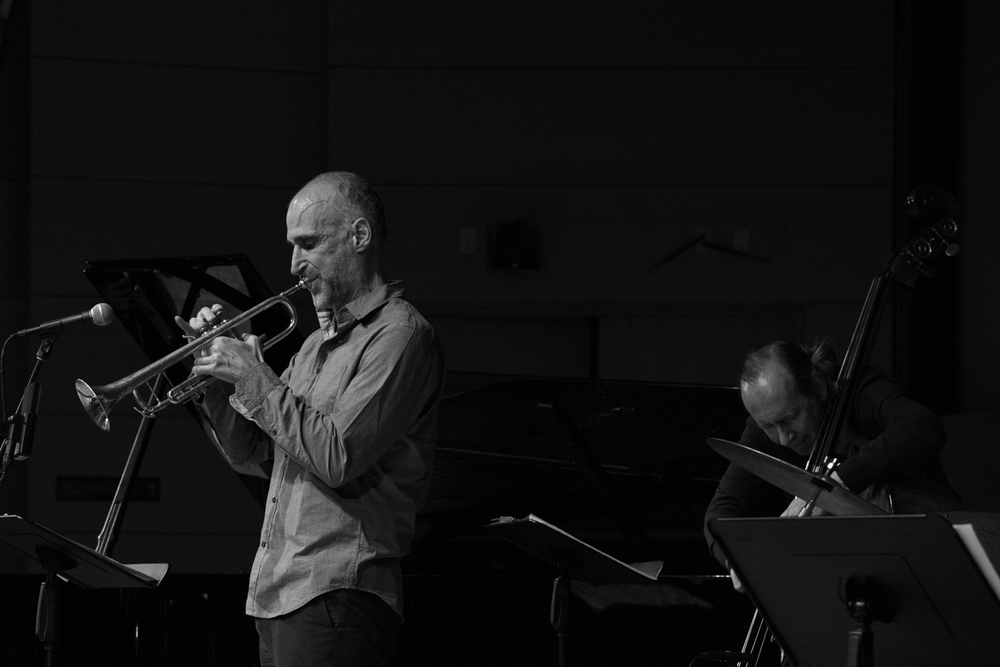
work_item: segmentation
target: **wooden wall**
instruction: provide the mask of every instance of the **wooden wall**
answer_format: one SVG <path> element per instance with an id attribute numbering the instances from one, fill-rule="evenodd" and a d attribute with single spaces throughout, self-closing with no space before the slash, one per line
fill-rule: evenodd
<path id="1" fill-rule="evenodd" d="M 307 178 L 329 168 L 356 170 L 374 183 L 385 199 L 389 223 L 388 270 L 410 285 L 410 296 L 439 329 L 452 370 L 681 382 L 732 383 L 744 351 L 769 339 L 828 336 L 845 349 L 869 283 L 892 246 L 894 18 L 893 3 L 648 2 L 618 6 L 586 2 L 396 3 L 302 0 L 272 4 L 177 2 L 87 4 L 39 0 L 30 6 L 30 210 L 27 221 L 28 325 L 90 308 L 98 297 L 82 274 L 88 260 L 246 253 L 275 290 L 289 285 L 282 220 L 287 201 Z M 121 560 L 169 560 L 179 572 L 237 571 L 249 565 L 258 528 L 256 507 L 183 410 L 159 417 L 142 474 L 161 478 L 161 501 L 132 504 L 115 557 Z M 43 410 L 26 484 L 26 516 L 92 546 L 107 504 L 56 500 L 59 476 L 118 476 L 138 421 L 127 406 L 118 407 L 110 435 L 99 432 L 82 412 L 72 388 L 75 377 L 99 384 L 118 379 L 149 362 L 121 327 L 76 329 L 60 338 L 43 373 Z M 521 218 L 538 231 L 540 269 L 488 269 L 488 242 L 497 225 Z M 700 244 L 664 263 L 667 255 L 703 234 L 719 249 Z M 891 359 L 889 342 L 881 341 L 877 358 Z M 34 349 L 23 348 L 20 356 L 29 367 Z"/>

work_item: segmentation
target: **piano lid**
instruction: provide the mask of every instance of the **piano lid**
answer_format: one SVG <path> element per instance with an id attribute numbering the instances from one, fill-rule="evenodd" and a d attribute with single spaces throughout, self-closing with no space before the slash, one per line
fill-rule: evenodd
<path id="1" fill-rule="evenodd" d="M 736 387 L 701 385 L 500 376 L 449 372 L 440 406 L 435 476 L 424 513 L 435 512 L 456 504 L 493 503 L 498 499 L 494 493 L 470 481 L 451 480 L 458 488 L 453 488 L 447 477 L 449 461 L 472 461 L 495 464 L 498 471 L 523 474 L 529 469 L 544 470 L 550 482 L 545 488 L 524 488 L 523 495 L 551 495 L 553 478 L 573 479 L 580 487 L 579 437 L 590 447 L 605 475 L 623 480 L 639 478 L 661 479 L 711 474 L 728 463 L 705 446 L 705 439 L 724 432 L 737 439 L 745 425 L 745 413 Z M 562 419 L 553 406 L 563 407 Z"/>
<path id="2" fill-rule="evenodd" d="M 545 517 L 583 540 L 622 542 L 607 551 L 624 560 L 642 560 L 650 550 L 657 559 L 677 538 L 698 544 L 690 548 L 708 557 L 700 534 L 704 511 L 728 462 L 709 448 L 705 439 L 723 432 L 738 440 L 747 418 L 736 386 L 726 386 L 502 376 L 449 372 L 440 406 L 437 450 L 429 497 L 418 518 L 419 541 L 482 539 L 484 525 L 501 514 L 522 518 L 530 513 Z M 427 544 L 415 544 L 415 553 Z"/>

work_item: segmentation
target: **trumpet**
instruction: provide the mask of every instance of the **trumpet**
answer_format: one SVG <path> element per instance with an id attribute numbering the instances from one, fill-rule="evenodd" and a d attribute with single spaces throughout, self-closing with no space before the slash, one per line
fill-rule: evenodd
<path id="1" fill-rule="evenodd" d="M 130 392 L 138 405 L 136 410 L 145 417 L 151 417 L 168 406 L 182 403 L 201 395 L 209 384 L 218 379 L 212 376 L 190 376 L 184 381 L 172 387 L 161 400 L 154 393 L 148 401 L 142 399 L 138 392 L 139 387 L 196 352 L 212 343 L 217 337 L 225 335 L 271 307 L 281 305 L 287 310 L 290 320 L 289 324 L 275 336 L 266 340 L 261 347 L 266 350 L 293 332 L 297 324 L 297 312 L 288 297 L 295 292 L 307 286 L 302 281 L 278 295 L 268 298 L 233 318 L 222 322 L 191 342 L 134 373 L 115 382 L 91 388 L 84 380 L 77 379 L 75 385 L 78 396 L 88 414 L 98 427 L 105 431 L 110 429 L 109 415 L 113 407 Z"/>

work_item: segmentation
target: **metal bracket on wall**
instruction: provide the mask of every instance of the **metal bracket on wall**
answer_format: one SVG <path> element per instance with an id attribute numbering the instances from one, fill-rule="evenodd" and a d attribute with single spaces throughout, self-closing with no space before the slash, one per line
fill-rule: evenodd
<path id="1" fill-rule="evenodd" d="M 695 248 L 705 248 L 761 262 L 769 262 L 770 260 L 744 251 L 716 243 L 712 242 L 709 234 L 707 232 L 696 236 L 692 239 L 673 250 L 655 263 L 646 269 L 646 274 L 650 273 L 684 253 Z"/>

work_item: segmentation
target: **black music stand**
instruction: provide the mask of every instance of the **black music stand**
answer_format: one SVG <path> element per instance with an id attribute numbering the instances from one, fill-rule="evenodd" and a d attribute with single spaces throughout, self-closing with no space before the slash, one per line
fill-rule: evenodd
<path id="1" fill-rule="evenodd" d="M 60 639 L 60 622 L 59 617 L 61 580 L 70 581 L 84 588 L 155 588 L 167 573 L 168 565 L 163 563 L 125 565 L 43 527 L 15 515 L 1 515 L 0 520 L 0 540 L 22 554 L 39 562 L 46 571 L 46 579 L 41 586 L 36 619 L 36 633 L 45 648 L 48 666 L 54 664 L 55 645 Z"/>
<path id="2" fill-rule="evenodd" d="M 1000 581 L 973 532 L 967 543 L 959 533 L 970 534 L 966 527 L 955 526 L 944 515 L 715 519 L 708 525 L 775 637 L 793 664 L 827 667 L 844 664 L 862 667 L 898 665 L 935 667 L 948 664 L 994 664 L 1000 655 Z"/>
<path id="3" fill-rule="evenodd" d="M 570 580 L 575 577 L 592 585 L 654 583 L 662 567 L 662 560 L 630 565 L 618 560 L 534 515 L 529 515 L 523 519 L 502 516 L 486 527 L 500 536 L 555 566 L 560 571 L 553 584 L 553 592 L 550 610 L 550 620 L 557 633 L 559 645 L 559 666 L 564 667 L 567 663 L 567 641 L 570 627 L 569 608 Z"/>

